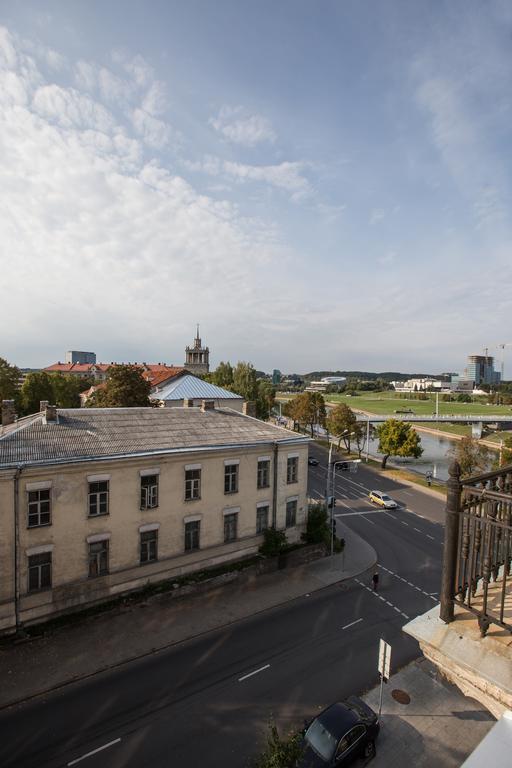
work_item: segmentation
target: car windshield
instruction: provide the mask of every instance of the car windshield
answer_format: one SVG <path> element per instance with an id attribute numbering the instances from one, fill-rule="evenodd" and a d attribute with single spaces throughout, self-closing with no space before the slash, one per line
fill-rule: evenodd
<path id="1" fill-rule="evenodd" d="M 337 745 L 337 741 L 333 735 L 328 731 L 318 719 L 315 719 L 306 732 L 305 737 L 306 742 L 313 748 L 315 752 L 321 756 L 325 761 L 329 761 L 333 756 Z"/>
<path id="2" fill-rule="evenodd" d="M 382 494 L 381 498 L 385 501 L 391 501 L 391 499 L 388 495 Z"/>

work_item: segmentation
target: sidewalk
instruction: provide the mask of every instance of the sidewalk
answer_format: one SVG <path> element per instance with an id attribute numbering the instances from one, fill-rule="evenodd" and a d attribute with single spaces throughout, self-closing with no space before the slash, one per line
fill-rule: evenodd
<path id="1" fill-rule="evenodd" d="M 408 665 L 392 677 L 384 687 L 381 728 L 377 743 L 377 757 L 371 762 L 372 768 L 431 768 L 459 768 L 496 722 L 491 714 L 477 702 L 464 696 L 456 687 L 438 679 L 436 668 L 424 658 Z M 376 687 L 363 698 L 374 710 L 378 712 L 380 687 Z M 397 691 L 406 693 L 411 701 L 407 704 L 399 703 L 391 694 Z"/>
<path id="2" fill-rule="evenodd" d="M 116 609 L 52 631 L 50 635 L 37 637 L 16 644 L 0 647 L 0 664 L 2 684 L 0 688 L 0 708 L 13 704 L 149 654 L 287 602 L 362 573 L 374 567 L 377 559 L 375 550 L 343 524 L 341 534 L 346 540 L 345 553 L 317 560 L 306 565 L 254 578 L 241 584 L 234 583 L 204 594 L 175 599 L 168 594 Z"/>

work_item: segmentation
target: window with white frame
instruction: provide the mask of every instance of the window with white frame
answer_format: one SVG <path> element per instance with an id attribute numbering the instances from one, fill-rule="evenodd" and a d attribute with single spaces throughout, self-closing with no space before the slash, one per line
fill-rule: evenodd
<path id="1" fill-rule="evenodd" d="M 158 537 L 158 529 L 154 529 L 149 531 L 142 531 L 140 534 L 140 563 L 143 564 L 155 561 L 159 558 L 157 557 Z"/>
<path id="2" fill-rule="evenodd" d="M 103 481 L 97 481 L 89 482 L 88 501 L 88 512 L 89 516 L 107 515 L 109 512 L 108 506 L 109 498 L 109 483 L 108 479 Z"/>
<path id="3" fill-rule="evenodd" d="M 264 488 L 268 488 L 270 484 L 270 460 L 266 459 L 258 459 L 257 478 L 257 488 L 260 489 Z"/>
<path id="4" fill-rule="evenodd" d="M 185 522 L 185 533 L 184 548 L 186 552 L 200 549 L 200 520 L 194 520 Z"/>
<path id="5" fill-rule="evenodd" d="M 52 553 L 50 551 L 42 553 L 28 556 L 28 591 L 31 592 L 51 588 L 52 584 Z"/>
<path id="6" fill-rule="evenodd" d="M 269 510 L 269 505 L 257 506 L 256 523 L 256 533 L 259 534 L 264 532 L 268 528 Z"/>
<path id="7" fill-rule="evenodd" d="M 37 527 L 51 524 L 51 511 L 50 488 L 45 489 L 33 490 L 28 490 L 28 528 Z"/>
<path id="8" fill-rule="evenodd" d="M 89 543 L 89 578 L 94 578 L 103 575 L 108 574 L 109 564 L 109 542 L 108 538 L 103 540 Z"/>
<path id="9" fill-rule="evenodd" d="M 298 459 L 297 455 L 292 457 L 288 457 L 287 462 L 287 483 L 289 484 L 298 482 Z"/>
<path id="10" fill-rule="evenodd" d="M 292 527 L 296 525 L 297 506 L 297 499 L 287 501 L 286 506 L 286 527 Z"/>
<path id="11" fill-rule="evenodd" d="M 143 510 L 155 508 L 158 506 L 158 474 L 141 476 L 141 509 Z"/>
<path id="12" fill-rule="evenodd" d="M 238 493 L 238 472 L 239 464 L 226 464 L 224 468 L 224 494 Z"/>
<path id="13" fill-rule="evenodd" d="M 201 468 L 185 469 L 185 501 L 193 500 L 201 498 Z"/>
<path id="14" fill-rule="evenodd" d="M 224 541 L 227 543 L 236 540 L 237 536 L 237 529 L 238 513 L 230 513 L 224 515 Z"/>

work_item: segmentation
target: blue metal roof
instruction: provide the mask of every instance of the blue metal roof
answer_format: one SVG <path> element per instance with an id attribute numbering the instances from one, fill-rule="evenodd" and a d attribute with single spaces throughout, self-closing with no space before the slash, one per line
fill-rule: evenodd
<path id="1" fill-rule="evenodd" d="M 230 391 L 204 381 L 190 374 L 186 374 L 170 382 L 157 391 L 152 394 L 152 399 L 161 400 L 205 399 L 231 399 L 244 400 L 241 396 Z"/>

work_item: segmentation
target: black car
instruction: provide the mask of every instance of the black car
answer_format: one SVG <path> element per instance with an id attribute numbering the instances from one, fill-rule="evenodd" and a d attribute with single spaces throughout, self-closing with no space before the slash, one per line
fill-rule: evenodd
<path id="1" fill-rule="evenodd" d="M 358 697 L 353 696 L 342 702 L 337 702 L 326 709 L 311 722 L 304 733 L 302 746 L 304 751 L 296 768 L 324 768 L 328 766 L 347 766 L 359 757 L 369 758 L 375 756 L 375 741 L 378 735 L 380 726 L 376 713 Z"/>
<path id="2" fill-rule="evenodd" d="M 309 458 L 308 456 L 308 465 L 313 466 L 318 466 L 319 464 L 319 463 L 318 459 L 315 458 L 310 456 Z"/>

